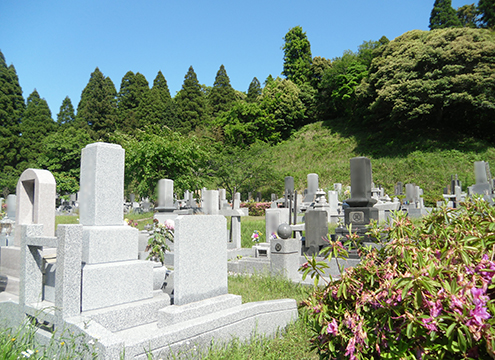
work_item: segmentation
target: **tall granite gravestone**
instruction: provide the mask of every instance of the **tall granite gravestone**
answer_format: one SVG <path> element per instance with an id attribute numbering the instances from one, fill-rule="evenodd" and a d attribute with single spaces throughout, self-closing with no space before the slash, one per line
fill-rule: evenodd
<path id="1" fill-rule="evenodd" d="M 120 145 L 104 143 L 95 143 L 86 146 L 82 151 L 81 164 L 80 191 L 81 195 L 80 210 L 80 223 L 83 227 L 82 275 L 81 306 L 82 311 L 90 310 L 152 298 L 153 294 L 153 262 L 138 260 L 138 230 L 134 228 L 124 225 L 122 204 L 124 185 L 124 162 L 125 152 Z"/>
<path id="2" fill-rule="evenodd" d="M 7 203 L 7 214 L 8 218 L 15 221 L 16 219 L 16 209 L 17 199 L 16 195 L 12 194 L 11 194 L 7 196 L 6 205 Z"/>
<path id="3" fill-rule="evenodd" d="M 319 179 L 317 174 L 313 173 L 311 173 L 307 175 L 307 193 L 304 199 L 304 202 L 309 203 L 313 202 L 316 194 L 318 190 L 319 183 Z"/>
<path id="4" fill-rule="evenodd" d="M 204 192 L 203 205 L 202 212 L 207 215 L 218 215 L 219 213 L 219 191 L 217 190 L 206 190 Z"/>
<path id="5" fill-rule="evenodd" d="M 469 193 L 472 194 L 482 195 L 485 200 L 491 202 L 493 197 L 493 189 L 492 185 L 489 181 L 487 173 L 487 164 L 483 161 L 478 161 L 474 163 L 474 168 L 475 174 L 476 184 L 469 188 Z"/>
<path id="6" fill-rule="evenodd" d="M 305 234 L 306 232 L 305 241 L 305 253 L 309 255 L 317 255 L 324 245 L 328 245 L 328 241 L 325 241 L 328 235 L 328 216 L 326 211 L 322 210 L 308 210 L 305 215 Z"/>
<path id="7" fill-rule="evenodd" d="M 350 206 L 344 209 L 344 217 L 346 226 L 352 225 L 352 231 L 357 233 L 360 236 L 364 236 L 367 231 L 367 226 L 371 220 L 378 220 L 378 210 L 372 207 L 377 201 L 371 197 L 372 179 L 371 160 L 365 157 L 357 157 L 350 160 L 351 192 L 351 198 L 345 201 Z"/>
<path id="8" fill-rule="evenodd" d="M 154 215 L 154 219 L 156 219 L 163 224 L 166 220 L 171 219 L 171 220 L 175 219 L 178 215 L 173 213 L 176 209 L 174 202 L 174 181 L 170 179 L 162 179 L 158 181 L 158 206 L 156 209 L 157 211 Z"/>

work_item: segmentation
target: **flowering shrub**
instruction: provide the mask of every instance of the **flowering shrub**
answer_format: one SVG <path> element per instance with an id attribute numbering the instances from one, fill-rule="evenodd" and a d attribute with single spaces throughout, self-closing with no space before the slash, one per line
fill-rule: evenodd
<path id="1" fill-rule="evenodd" d="M 258 203 L 250 201 L 251 202 L 242 203 L 239 205 L 243 208 L 247 207 L 249 210 L 249 215 L 252 216 L 264 216 L 265 214 L 265 210 L 271 207 L 271 202 L 262 202 Z"/>
<path id="2" fill-rule="evenodd" d="M 164 224 L 160 224 L 157 219 L 153 219 L 153 233 L 152 237 L 148 240 L 148 244 L 145 250 L 150 252 L 147 258 L 155 261 L 159 261 L 164 265 L 164 256 L 166 251 L 170 251 L 170 249 L 166 242 L 166 240 L 173 242 L 174 238 L 174 221 L 170 219 L 166 220 Z"/>
<path id="3" fill-rule="evenodd" d="M 376 239 L 382 236 L 387 243 L 382 249 L 361 249 L 361 263 L 353 268 L 346 269 L 340 280 L 330 283 L 324 288 L 315 288 L 315 293 L 301 304 L 309 310 L 308 319 L 313 331 L 311 342 L 322 358 L 341 359 L 480 359 L 495 358 L 495 276 L 494 250 L 495 246 L 495 209 L 479 198 L 464 204 L 464 208 L 458 209 L 443 208 L 425 218 L 420 226 L 414 226 L 404 214 L 399 212 L 385 229 L 379 229 L 375 223 L 370 232 Z M 322 274 L 321 264 L 313 258 L 302 266 L 305 275 L 310 274 L 317 278 Z M 345 255 L 346 251 L 342 244 L 336 242 L 327 248 L 327 257 Z M 355 240 L 356 236 L 351 234 L 348 240 Z"/>

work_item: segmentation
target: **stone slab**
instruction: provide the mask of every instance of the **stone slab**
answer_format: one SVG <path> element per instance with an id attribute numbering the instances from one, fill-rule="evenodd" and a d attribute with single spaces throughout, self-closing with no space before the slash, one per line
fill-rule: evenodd
<path id="1" fill-rule="evenodd" d="M 227 229 L 225 216 L 217 215 L 196 215 L 194 216 L 179 216 L 175 221 L 174 244 L 174 268 L 175 272 L 174 285 L 174 304 L 181 305 L 221 295 L 228 293 L 227 276 Z"/>
<path id="2" fill-rule="evenodd" d="M 158 321 L 158 327 L 161 328 L 207 315 L 216 312 L 238 306 L 242 304 L 242 299 L 240 295 L 227 294 L 180 306 L 178 305 L 170 306 L 159 310 Z"/>
<path id="3" fill-rule="evenodd" d="M 119 262 L 100 264 L 87 264 L 83 266 L 82 273 L 82 311 L 92 310 L 152 298 L 153 294 L 153 262 L 136 260 L 134 261 Z"/>
<path id="4" fill-rule="evenodd" d="M 81 313 L 82 316 L 89 318 L 103 326 L 110 331 L 114 332 L 123 330 L 149 323 L 154 322 L 158 320 L 159 310 L 170 307 L 170 296 L 165 293 L 161 293 L 161 294 L 150 299 L 114 306 L 109 308 L 87 311 Z"/>
<path id="5" fill-rule="evenodd" d="M 82 261 L 87 264 L 93 264 L 118 261 L 135 260 L 138 256 L 138 252 L 139 240 L 138 242 L 139 231 L 135 228 L 124 225 L 120 226 L 83 226 L 83 240 Z"/>

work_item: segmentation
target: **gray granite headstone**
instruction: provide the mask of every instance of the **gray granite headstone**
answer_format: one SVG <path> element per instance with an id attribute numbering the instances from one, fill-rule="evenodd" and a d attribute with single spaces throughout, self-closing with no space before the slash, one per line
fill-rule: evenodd
<path id="1" fill-rule="evenodd" d="M 174 269 L 175 273 L 174 284 L 174 302 L 177 306 L 210 298 L 228 293 L 227 278 L 227 241 L 218 241 L 227 237 L 226 217 L 219 215 L 214 216 L 202 215 L 194 216 L 179 216 L 175 221 L 174 244 Z"/>
<path id="2" fill-rule="evenodd" d="M 174 181 L 170 179 L 162 179 L 158 181 L 158 204 L 157 211 L 172 211 L 175 209 L 174 202 Z"/>
<path id="3" fill-rule="evenodd" d="M 304 202 L 313 202 L 317 191 L 318 191 L 319 182 L 318 175 L 314 173 L 311 173 L 307 175 L 307 194 L 304 200 Z"/>
<path id="4" fill-rule="evenodd" d="M 17 200 L 16 199 L 16 195 L 12 194 L 11 194 L 7 196 L 7 202 L 6 200 L 7 208 L 7 215 L 10 220 L 16 220 L 16 204 Z"/>

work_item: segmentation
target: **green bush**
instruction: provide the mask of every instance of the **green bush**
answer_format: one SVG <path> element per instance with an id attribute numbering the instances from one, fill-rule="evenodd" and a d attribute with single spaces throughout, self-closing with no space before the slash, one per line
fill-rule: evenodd
<path id="1" fill-rule="evenodd" d="M 493 260 L 495 244 L 495 209 L 479 198 L 466 203 L 462 209 L 441 209 L 424 219 L 421 225 L 415 226 L 404 214 L 398 213 L 386 228 L 380 230 L 375 223 L 371 233 L 376 237 L 382 236 L 386 244 L 380 250 L 361 249 L 362 261 L 358 266 L 346 270 L 339 281 L 331 282 L 323 289 L 316 289 L 313 295 L 302 303 L 309 311 L 309 321 L 313 330 L 312 344 L 322 358 L 343 359 L 485 359 L 495 356 L 495 309 L 494 302 L 495 264 Z M 306 273 L 318 274 L 318 265 L 313 259 L 303 266 Z M 335 242 L 328 253 L 337 256 L 345 251 L 340 242 Z M 349 238 L 356 241 L 355 234 Z"/>

